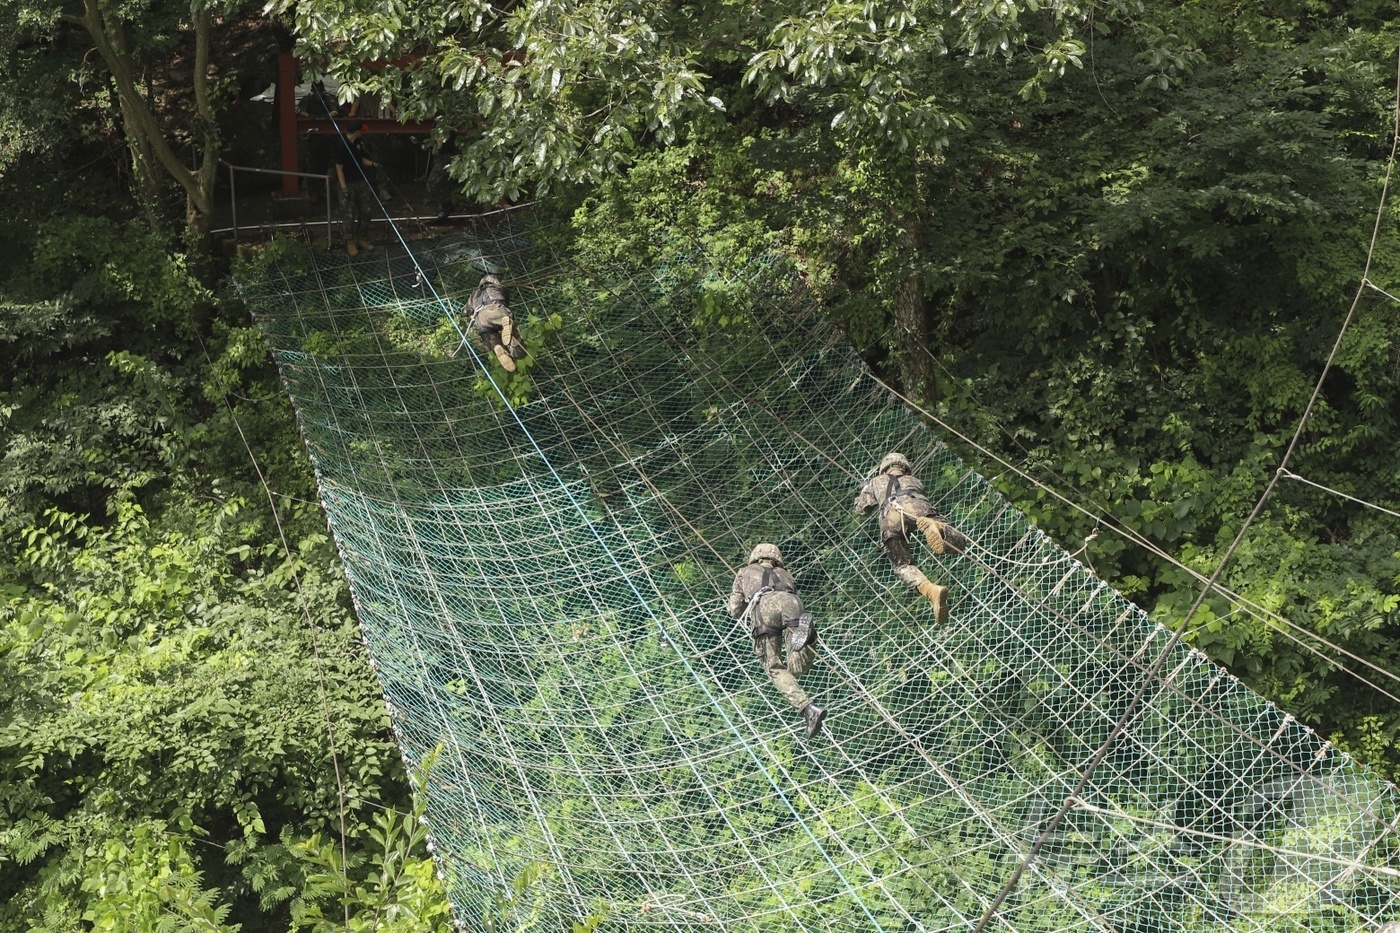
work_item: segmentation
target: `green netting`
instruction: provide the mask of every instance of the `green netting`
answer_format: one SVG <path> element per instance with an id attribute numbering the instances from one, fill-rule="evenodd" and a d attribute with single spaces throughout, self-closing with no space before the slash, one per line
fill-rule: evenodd
<path id="1" fill-rule="evenodd" d="M 1398 912 L 1394 791 L 1195 651 L 1178 645 L 1144 684 L 1170 636 L 1036 529 L 874 380 L 843 339 L 771 268 L 723 278 L 693 256 L 667 269 L 609 273 L 575 267 L 535 245 L 524 222 L 505 221 L 469 235 L 414 245 L 421 267 L 402 254 L 353 261 L 323 254 L 270 264 L 240 284 L 272 346 L 297 410 L 395 726 L 411 766 L 443 747 L 426 789 L 432 839 L 460 924 L 476 931 L 504 918 L 517 929 L 556 930 L 603 912 L 606 930 L 970 930 L 1062 804 L 1140 686 L 1145 700 L 989 928 L 1014 931 L 1362 930 Z M 830 712 L 828 735 L 814 741 L 765 678 L 745 632 L 723 610 L 733 571 L 758 540 L 778 542 L 823 632 L 819 659 L 802 683 Z M 870 521 L 850 509 L 860 481 L 890 448 L 908 453 L 936 503 L 975 544 L 965 555 L 936 558 L 919 549 L 922 568 L 954 591 L 950 622 L 936 628 L 927 603 L 895 579 Z M 512 378 L 460 334 L 431 291 L 458 308 L 487 266 L 503 269 L 532 356 Z"/>

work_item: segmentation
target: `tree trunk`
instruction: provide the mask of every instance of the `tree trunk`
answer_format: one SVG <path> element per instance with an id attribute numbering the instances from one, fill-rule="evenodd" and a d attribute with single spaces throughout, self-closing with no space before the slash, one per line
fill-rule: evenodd
<path id="1" fill-rule="evenodd" d="M 904 269 L 903 280 L 896 286 L 892 300 L 892 316 L 895 354 L 904 391 L 913 399 L 936 400 L 937 388 L 923 284 L 919 270 L 921 265 L 922 227 L 916 214 L 907 213 L 896 219 L 901 229 L 899 243 Z"/>
<path id="2" fill-rule="evenodd" d="M 122 128 L 127 142 L 134 175 L 138 184 L 138 199 L 149 222 L 155 227 L 160 223 L 161 181 L 154 154 L 145 135 L 141 130 L 138 116 L 133 110 L 133 101 L 123 94 L 114 77 L 114 83 L 122 119 Z M 111 47 L 117 55 L 130 58 L 124 30 L 118 22 L 111 35 Z"/>
<path id="3" fill-rule="evenodd" d="M 216 121 L 210 91 L 210 50 L 212 35 L 212 16 L 208 9 L 195 8 L 192 14 L 192 24 L 195 36 L 195 55 L 193 87 L 196 104 L 196 122 L 193 135 L 199 140 L 201 161 L 194 175 L 195 184 L 187 192 L 187 226 L 191 235 L 202 236 L 208 232 L 212 218 L 214 193 L 219 159 L 220 148 Z"/>
<path id="4" fill-rule="evenodd" d="M 127 141 L 133 172 L 139 186 L 139 190 L 148 212 L 156 209 L 160 202 L 161 184 L 160 177 L 155 170 L 156 160 L 144 135 L 140 132 L 137 117 L 132 113 L 130 105 L 125 97 L 118 90 L 117 97 L 122 118 L 122 128 Z"/>
<path id="5" fill-rule="evenodd" d="M 87 31 L 113 78 L 122 110 L 123 121 L 138 178 L 147 193 L 158 192 L 162 172 L 177 182 L 185 191 L 187 200 L 186 221 L 191 233 L 200 234 L 207 231 L 212 210 L 219 149 L 209 84 L 210 47 L 213 16 L 196 1 L 191 11 L 195 39 L 195 66 L 193 80 L 197 114 L 193 134 L 200 149 L 200 166 L 193 172 L 185 166 L 164 135 L 149 100 L 138 89 L 121 19 L 115 12 L 105 16 L 97 0 L 84 0 L 83 16 L 63 16 L 65 20 L 81 26 Z"/>

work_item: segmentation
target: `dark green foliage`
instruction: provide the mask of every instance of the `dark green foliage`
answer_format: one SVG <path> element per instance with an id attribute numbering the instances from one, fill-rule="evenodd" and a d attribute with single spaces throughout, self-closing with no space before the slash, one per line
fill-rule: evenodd
<path id="1" fill-rule="evenodd" d="M 602 437 L 634 438 L 623 451 L 584 439 L 592 426 L 573 422 L 558 456 L 598 464 L 642 455 L 672 432 L 704 437 L 685 467 L 656 465 L 664 499 L 696 502 L 705 476 L 734 476 L 734 500 L 766 492 L 773 451 L 726 441 L 725 411 L 675 358 L 688 345 L 754 378 L 723 389 L 790 414 L 754 368 L 768 322 L 747 316 L 755 295 L 787 287 L 790 267 L 862 354 L 973 437 L 1061 489 L 1070 487 L 1202 573 L 1209 573 L 1278 462 L 1357 284 L 1391 135 L 1393 10 L 1386 4 L 1154 4 L 1125 19 L 1085 23 L 1081 49 L 1045 43 L 1036 61 L 916 55 L 917 101 L 884 135 L 869 126 L 899 95 L 862 96 L 860 80 L 886 52 L 770 56 L 746 83 L 747 53 L 700 42 L 705 94 L 664 54 L 649 62 L 668 94 L 629 94 L 626 126 L 596 148 L 545 130 L 600 102 L 581 90 L 555 108 L 519 107 L 472 137 L 495 160 L 526 151 L 523 171 L 473 160 L 471 183 L 490 192 L 591 172 L 606 180 L 573 198 L 575 227 L 550 245 L 574 263 L 560 293 L 525 307 L 531 351 L 604 381 L 646 378 L 665 388 L 666 418 L 614 398 L 574 398 L 609 414 Z M 107 209 L 116 111 L 108 89 L 70 29 L 53 49 L 6 36 L 0 150 L 7 218 L 0 249 L 0 929 L 283 928 L 374 927 L 395 904 L 435 924 L 445 919 L 371 677 L 290 410 L 256 328 L 143 226 L 60 211 Z M 1235 590 L 1386 669 L 1396 670 L 1400 564 L 1393 518 L 1285 479 L 1226 576 Z M 966 886 L 984 890 L 1005 876 L 1007 856 L 958 804 L 908 781 L 923 765 L 885 721 L 863 709 L 845 718 L 891 751 L 833 795 L 802 804 L 862 849 L 919 917 L 948 919 L 976 912 Z M 1373 293 L 1364 299 L 1291 469 L 1354 496 L 1398 509 L 1396 306 Z M 875 697 L 943 698 L 1019 716 L 1023 727 L 987 743 L 975 718 L 924 747 L 973 775 L 1015 752 L 1070 768 L 1103 732 L 1101 720 L 1078 721 L 1055 676 L 1010 648 L 991 661 L 919 671 L 895 659 L 861 679 Z M 1194 643 L 1385 774 L 1397 773 L 1397 710 L 1273 627 L 1212 598 L 1191 623 Z M 581 602 L 531 607 L 565 645 L 617 632 L 641 638 L 633 655 L 599 653 L 596 674 L 618 693 L 602 733 L 550 721 L 533 738 L 608 762 L 625 742 L 654 755 L 718 728 L 711 717 L 678 714 L 672 731 L 638 715 L 634 669 L 659 670 L 653 691 L 694 689 L 642 617 L 595 615 Z M 736 846 L 747 831 L 786 854 L 764 871 L 804 878 L 813 854 L 773 809 L 686 825 L 702 788 L 682 769 L 652 773 L 652 807 L 617 805 L 613 830 L 565 805 L 547 815 L 582 876 L 612 877 L 633 867 L 596 851 L 601 835 L 644 854 L 657 845 L 643 820 L 660 820 L 675 847 Z M 433 401 L 435 367 L 459 342 L 452 327 L 366 311 L 340 330 L 313 318 L 307 346 L 326 361 L 387 356 L 380 398 L 420 411 Z M 488 857 L 519 842 L 519 824 L 503 818 L 478 855 L 490 874 L 451 881 L 479 893 L 483 929 L 524 926 L 555 909 L 546 852 Z M 1096 571 L 1172 625 L 1198 591 L 1188 575 L 1103 532 L 1086 552 Z M 446 485 L 497 485 L 521 474 L 513 459 L 465 463 L 440 449 L 461 425 L 443 424 L 397 447 L 351 450 L 387 484 L 410 481 L 428 449 Z M 844 930 L 868 922 L 843 892 L 817 884 L 758 896 L 763 878 L 739 871 L 716 882 L 783 931 L 802 919 Z M 755 45 L 853 24 L 682 6 L 662 11 L 695 39 L 709 21 Z M 581 694 L 557 669 L 529 685 L 506 659 L 481 661 L 511 687 L 489 699 L 545 720 Z M 638 345 L 616 264 L 648 269 L 682 313 Z M 609 522 L 641 500 L 657 527 L 674 518 L 633 476 L 601 469 L 588 476 L 587 517 Z M 1073 549 L 1093 523 L 1026 483 L 987 467 L 1034 521 Z M 774 513 L 747 525 L 811 565 L 834 561 L 835 530 Z M 535 52 L 527 91 L 541 94 L 556 56 L 576 55 L 612 81 L 626 63 L 593 47 L 608 31 L 582 30 L 584 46 Z M 725 574 L 713 553 L 677 554 L 665 598 L 701 600 Z M 489 431 L 511 430 L 496 392 L 481 378 L 463 383 L 458 415 Z M 519 406 L 566 388 L 531 359 L 502 389 Z M 172 53 L 184 9 L 144 18 L 137 43 L 152 56 Z M 1140 903 L 1083 882 L 1118 929 L 1151 929 Z M 349 799 L 349 882 L 339 876 L 339 797 L 329 759 L 329 722 Z M 1397 294 L 1394 212 L 1386 214 L 1371 280 Z M 266 473 L 296 557 L 287 560 L 241 435 Z M 734 761 L 706 804 L 730 812 L 747 796 Z M 1015 915 L 1020 929 L 1058 929 L 1076 919 L 1032 903 Z M 1009 800 L 1043 773 L 1006 767 L 986 779 Z M 730 687 L 753 672 L 743 651 L 719 654 L 715 677 Z M 1100 866 L 1067 858 L 1052 868 L 1065 881 L 1111 875 L 1113 853 Z M 1205 826 L 1216 803 L 1182 791 L 1176 822 Z M 716 541 L 731 532 L 731 515 L 718 508 L 687 516 Z M 803 584 L 838 604 L 850 582 L 816 574 Z M 852 61 L 856 80 L 825 85 L 800 78 Z M 725 275 L 777 252 L 787 263 L 737 282 Z M 1026 15 L 1014 36 L 1061 38 L 1047 22 Z M 700 626 L 687 634 L 701 652 L 727 643 Z M 401 420 L 387 401 L 372 431 L 385 434 Z M 596 777 L 631 793 L 625 774 L 605 767 Z M 1312 930 L 1343 923 L 1323 912 L 1302 918 Z M 1013 814 L 1022 823 L 1046 816 L 1041 801 Z M 34 152 L 54 160 L 58 181 L 35 168 Z M 1142 740 L 1182 741 L 1148 723 Z M 1054 54 L 1079 63 L 1054 81 Z M 462 713 L 464 737 L 491 725 Z M 652 920 L 665 903 L 630 905 Z M 479 772 L 486 790 L 512 776 Z M 591 547 L 580 525 L 566 543 Z M 783 914 L 808 897 L 811 915 Z M 513 93 L 490 75 L 489 95 Z"/>
<path id="2" fill-rule="evenodd" d="M 319 833 L 291 847 L 306 868 L 306 883 L 293 906 L 292 930 L 309 930 L 313 933 L 451 933 L 450 909 L 434 871 L 433 861 L 419 856 L 427 843 L 424 794 L 416 793 L 411 811 L 379 810 L 370 816 L 365 849 L 350 850 L 347 864 L 346 852 L 336 839 L 323 839 Z M 415 790 L 419 792 L 436 756 L 430 756 L 415 778 Z M 516 883 L 517 895 L 530 882 L 525 879 Z"/>
<path id="3" fill-rule="evenodd" d="M 938 315 L 936 351 L 944 378 L 943 412 L 1056 487 L 1066 487 L 1207 575 L 1278 465 L 1359 283 L 1390 143 L 1394 76 L 1386 58 L 1387 40 L 1325 17 L 1299 24 L 1200 3 L 1180 11 L 1189 62 L 1158 82 L 1128 33 L 1107 34 L 1094 43 L 1094 72 L 1067 77 L 1046 106 L 1008 105 L 993 80 L 968 85 L 973 129 L 932 174 L 932 250 L 922 272 Z M 1224 582 L 1251 600 L 1391 670 L 1400 662 L 1390 649 L 1399 604 L 1392 519 L 1318 490 L 1285 480 L 1234 562 Z M 1400 316 L 1393 301 L 1366 294 L 1289 469 L 1309 479 L 1393 509 L 1397 442 L 1394 346 Z M 1214 597 L 1192 622 L 1193 641 L 1319 728 L 1353 746 L 1381 701 L 1273 625 L 1238 612 L 1222 620 L 1228 604 Z M 1089 553 L 1096 569 L 1172 626 L 1193 600 L 1199 584 L 1136 548 L 1101 533 Z M 1042 527 L 1070 543 L 1084 538 L 1092 524 L 1019 481 L 1006 480 Z M 1387 284 L 1400 256 L 1393 208 L 1384 217 L 1370 278 Z M 1389 772 L 1400 760 L 1371 746 L 1366 756 Z"/>
<path id="4" fill-rule="evenodd" d="M 266 358 L 266 346 L 232 303 L 220 306 L 158 238 L 138 226 L 79 216 L 12 233 L 30 256 L 4 283 L 0 335 L 8 365 L 0 374 L 0 797 L 0 929 L 286 929 L 292 898 L 303 897 L 312 871 L 303 839 L 347 832 L 352 854 L 377 845 L 412 869 L 420 896 L 444 904 L 416 836 L 371 840 L 371 808 L 405 800 L 400 759 L 373 679 L 285 397 Z M 278 501 L 276 521 L 244 443 L 246 438 Z M 278 528 L 294 549 L 284 555 Z"/>

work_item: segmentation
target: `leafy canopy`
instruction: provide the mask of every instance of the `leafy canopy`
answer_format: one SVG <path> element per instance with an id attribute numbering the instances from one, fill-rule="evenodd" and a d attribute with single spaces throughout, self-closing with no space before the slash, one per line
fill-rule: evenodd
<path id="1" fill-rule="evenodd" d="M 463 145 L 453 169 L 467 192 L 491 198 L 608 178 L 646 151 L 754 114 L 761 123 L 817 125 L 836 143 L 875 142 L 890 154 L 926 152 L 942 146 L 954 117 L 941 98 L 942 71 L 949 56 L 1002 56 L 1025 51 L 1036 63 L 1020 91 L 1038 94 L 1046 81 L 1084 60 L 1084 32 L 1094 16 L 1120 17 L 1138 6 L 1135 0 L 987 0 L 957 4 L 935 2 L 734 3 L 566 0 L 514 5 L 452 0 L 415 4 L 346 4 L 315 0 L 275 0 L 270 9 L 295 15 L 301 56 L 346 81 L 347 94 L 373 90 L 397 102 L 401 119 L 438 119 L 440 127 L 460 129 Z"/>

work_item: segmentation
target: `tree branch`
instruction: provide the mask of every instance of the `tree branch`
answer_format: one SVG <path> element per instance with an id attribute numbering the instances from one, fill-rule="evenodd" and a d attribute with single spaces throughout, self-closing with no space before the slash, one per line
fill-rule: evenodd
<path id="1" fill-rule="evenodd" d="M 85 13 L 78 21 L 91 37 L 115 81 L 127 115 L 128 132 L 139 133 L 163 168 L 186 192 L 191 199 L 201 204 L 202 199 L 196 175 L 186 169 L 167 141 L 145 99 L 139 94 L 132 76 L 129 60 L 125 51 L 118 48 L 120 41 L 120 23 L 108 24 L 104 19 L 96 0 L 84 0 Z"/>
<path id="2" fill-rule="evenodd" d="M 212 15 L 207 7 L 201 8 L 199 0 L 195 0 L 192 6 L 192 26 L 195 37 L 195 54 L 193 87 L 197 110 L 199 119 L 205 123 L 205 133 L 215 126 L 215 116 L 211 100 L 208 71 L 210 66 L 211 49 Z"/>
<path id="3" fill-rule="evenodd" d="M 193 85 L 197 113 L 195 130 L 201 150 L 201 161 L 196 173 L 197 195 L 191 195 L 190 201 L 199 214 L 207 216 L 212 211 L 212 194 L 220 147 L 215 113 L 211 97 L 209 70 L 211 57 L 212 13 L 200 0 L 192 0 L 192 26 L 195 37 L 195 55 Z M 199 220 L 191 215 L 187 220 L 193 228 Z"/>

